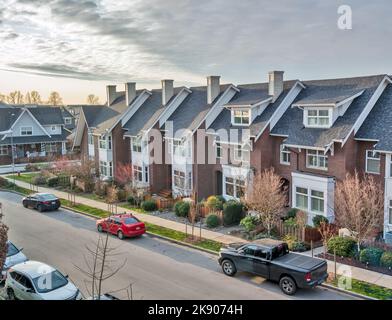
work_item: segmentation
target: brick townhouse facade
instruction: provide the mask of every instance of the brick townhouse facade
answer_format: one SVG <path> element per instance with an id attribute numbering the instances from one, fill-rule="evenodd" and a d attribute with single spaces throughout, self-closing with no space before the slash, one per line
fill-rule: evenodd
<path id="1" fill-rule="evenodd" d="M 174 197 L 197 196 L 199 200 L 214 194 L 220 194 L 228 199 L 241 197 L 255 174 L 271 167 L 285 180 L 289 205 L 308 212 L 308 223 L 312 225 L 312 217 L 321 214 L 333 221 L 335 183 L 356 170 L 360 173 L 372 175 L 380 184 L 385 200 L 383 235 L 388 238 L 392 229 L 392 170 L 391 165 L 392 143 L 392 97 L 391 80 L 388 75 L 306 81 L 294 80 L 286 81 L 282 71 L 269 72 L 267 82 L 241 85 L 228 84 L 222 85 L 218 76 L 207 77 L 207 86 L 174 88 L 172 80 L 163 80 L 161 89 L 150 90 L 136 90 L 134 83 L 127 83 L 125 92 L 117 92 L 114 86 L 108 86 L 108 102 L 107 106 L 83 107 L 74 144 L 80 147 L 83 154 L 95 160 L 100 169 L 101 176 L 112 178 L 117 163 L 130 163 L 133 167 L 135 180 L 155 193 L 169 189 Z M 162 151 L 157 162 L 157 143 Z M 110 148 L 110 152 L 102 152 L 102 147 Z"/>

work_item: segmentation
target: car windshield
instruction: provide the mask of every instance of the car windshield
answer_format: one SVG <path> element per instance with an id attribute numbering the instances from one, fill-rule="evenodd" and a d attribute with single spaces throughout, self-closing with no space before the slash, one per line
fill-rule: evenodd
<path id="1" fill-rule="evenodd" d="M 57 200 L 57 197 L 51 194 L 42 194 L 44 195 L 40 195 L 39 198 L 42 200 L 46 201 L 50 201 Z"/>
<path id="2" fill-rule="evenodd" d="M 272 249 L 272 259 L 270 260 L 273 260 L 277 258 L 285 255 L 289 253 L 288 245 L 284 243 L 282 243 Z"/>
<path id="3" fill-rule="evenodd" d="M 134 224 L 139 222 L 139 220 L 134 217 L 130 217 L 123 219 L 123 223 L 126 225 Z"/>
<path id="4" fill-rule="evenodd" d="M 19 253 L 19 251 L 12 243 L 8 242 L 7 258 L 8 257 L 15 255 Z"/>
<path id="5" fill-rule="evenodd" d="M 34 279 L 33 280 L 34 284 L 36 288 L 39 293 L 47 293 L 62 287 L 68 284 L 68 280 L 58 271 L 56 270 L 52 272 L 47 274 L 44 274 Z"/>

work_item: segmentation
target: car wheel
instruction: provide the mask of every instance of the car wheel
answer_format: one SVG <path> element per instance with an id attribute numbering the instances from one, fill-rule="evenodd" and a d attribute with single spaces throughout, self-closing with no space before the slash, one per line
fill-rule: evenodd
<path id="1" fill-rule="evenodd" d="M 42 205 L 38 205 L 37 208 L 37 209 L 39 212 L 43 212 L 44 210 L 43 206 Z"/>
<path id="2" fill-rule="evenodd" d="M 98 225 L 97 228 L 98 232 L 102 233 L 103 231 L 102 225 Z"/>
<path id="3" fill-rule="evenodd" d="M 224 260 L 222 263 L 222 269 L 223 271 L 226 275 L 231 277 L 235 275 L 237 271 L 235 266 L 233 262 L 229 260 Z"/>
<path id="4" fill-rule="evenodd" d="M 297 290 L 297 286 L 295 282 L 291 277 L 285 276 L 286 277 L 282 277 L 279 283 L 279 285 L 283 293 L 284 293 L 287 295 L 293 295 L 295 294 Z"/>
<path id="5" fill-rule="evenodd" d="M 117 235 L 120 240 L 123 240 L 124 239 L 124 235 L 122 231 L 118 231 Z"/>
<path id="6" fill-rule="evenodd" d="M 13 289 L 9 288 L 7 290 L 7 294 L 8 300 L 17 300 L 14 292 Z"/>
<path id="7" fill-rule="evenodd" d="M 26 201 L 24 201 L 22 202 L 22 203 L 25 209 L 26 207 L 27 209 L 28 205 Z"/>

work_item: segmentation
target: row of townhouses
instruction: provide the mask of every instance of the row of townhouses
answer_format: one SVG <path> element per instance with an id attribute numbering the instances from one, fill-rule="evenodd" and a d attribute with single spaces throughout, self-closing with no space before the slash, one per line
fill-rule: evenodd
<path id="1" fill-rule="evenodd" d="M 103 106 L 82 106 L 74 141 L 74 148 L 80 148 L 82 159 L 94 160 L 102 178 L 109 179 L 113 178 L 120 163 L 132 165 L 135 183 L 149 188 L 152 193 L 171 194 L 174 198 L 195 195 L 200 199 L 213 195 L 222 195 L 227 198 L 240 198 L 252 180 L 252 176 L 271 167 L 281 176 L 289 190 L 287 195 L 291 206 L 307 211 L 310 225 L 314 215 L 322 215 L 330 219 L 334 218 L 334 195 L 336 182 L 345 178 L 346 174 L 356 170 L 361 174 L 370 174 L 381 184 L 385 199 L 385 221 L 382 234 L 388 239 L 392 234 L 392 79 L 387 75 L 308 81 L 293 80 L 285 81 L 283 71 L 273 71 L 268 74 L 268 82 L 242 85 L 226 84 L 222 85 L 218 76 L 207 77 L 207 86 L 193 87 L 175 87 L 172 80 L 162 80 L 162 88 L 150 90 L 137 90 L 135 83 L 125 83 L 125 91 L 118 92 L 115 86 L 107 86 L 107 104 Z"/>
<path id="2" fill-rule="evenodd" d="M 62 107 L 26 105 L 10 105 L 2 104 L 0 107 L 0 165 L 3 171 L 12 163 L 12 155 L 15 163 L 20 165 L 40 160 L 45 161 L 57 156 L 65 155 L 73 147 L 69 140 L 72 136 L 72 133 L 76 126 L 76 119 L 68 110 Z"/>

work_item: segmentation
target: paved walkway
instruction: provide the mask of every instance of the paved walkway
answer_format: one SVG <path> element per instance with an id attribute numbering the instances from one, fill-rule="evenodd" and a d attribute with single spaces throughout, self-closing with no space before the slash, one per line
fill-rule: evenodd
<path id="1" fill-rule="evenodd" d="M 347 269 L 351 271 L 352 278 L 386 287 L 392 289 L 392 276 L 386 275 L 360 268 L 348 266 L 343 264 L 337 263 L 337 274 L 343 274 Z M 123 209 L 127 212 L 130 212 L 143 221 L 178 231 L 185 232 L 185 224 L 169 220 L 146 214 L 142 214 L 129 210 Z M 217 241 L 226 244 L 237 242 L 246 242 L 245 240 L 231 236 L 204 229 L 202 229 L 201 236 L 206 239 Z M 75 202 L 104 210 L 108 209 L 107 204 L 102 202 L 78 196 L 76 198 Z M 51 193 L 61 198 L 67 199 L 68 193 L 44 187 L 38 187 L 39 192 Z M 30 189 L 30 185 L 31 184 L 16 180 L 15 182 L 18 186 Z M 328 261 L 328 272 L 334 272 L 335 267 L 332 261 Z M 314 250 L 314 254 L 321 253 L 323 249 L 321 247 Z M 303 253 L 311 256 L 311 251 Z M 196 234 L 199 235 L 199 229 L 197 229 Z M 189 225 L 188 227 L 188 233 L 189 231 Z M 120 207 L 120 212 L 122 211 Z"/>

